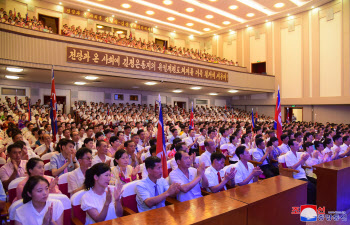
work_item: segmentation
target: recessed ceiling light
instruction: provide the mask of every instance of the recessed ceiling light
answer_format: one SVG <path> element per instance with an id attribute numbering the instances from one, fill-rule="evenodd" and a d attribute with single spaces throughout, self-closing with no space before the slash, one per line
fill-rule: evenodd
<path id="1" fill-rule="evenodd" d="M 102 29 L 104 27 L 101 25 L 97 25 L 97 28 Z"/>
<path id="2" fill-rule="evenodd" d="M 276 8 L 281 8 L 285 6 L 285 4 L 283 3 L 277 3 L 273 6 Z"/>
<path id="3" fill-rule="evenodd" d="M 195 37 L 192 35 L 190 35 L 189 38 L 192 39 Z"/>
<path id="4" fill-rule="evenodd" d="M 181 90 L 173 90 L 174 93 L 181 93 L 183 91 Z"/>
<path id="5" fill-rule="evenodd" d="M 224 21 L 223 23 L 224 25 L 228 25 L 232 22 L 228 21 Z"/>
<path id="6" fill-rule="evenodd" d="M 185 10 L 188 12 L 193 12 L 195 10 L 192 8 L 186 8 Z"/>
<path id="7" fill-rule="evenodd" d="M 216 93 L 209 93 L 209 95 L 219 95 Z"/>
<path id="8" fill-rule="evenodd" d="M 74 82 L 75 85 L 85 85 L 87 83 L 85 82 Z"/>
<path id="9" fill-rule="evenodd" d="M 210 31 L 210 28 L 205 28 L 202 30 L 206 31 Z"/>
<path id="10" fill-rule="evenodd" d="M 202 87 L 191 87 L 192 90 L 198 90 L 202 89 Z"/>
<path id="11" fill-rule="evenodd" d="M 238 8 L 238 6 L 236 5 L 232 5 L 228 7 L 230 8 L 228 9 L 234 10 Z"/>
<path id="12" fill-rule="evenodd" d="M 214 36 L 217 36 L 217 34 L 214 34 Z"/>
<path id="13" fill-rule="evenodd" d="M 168 17 L 167 20 L 172 21 L 176 20 L 175 19 L 174 17 Z"/>
<path id="14" fill-rule="evenodd" d="M 195 24 L 191 23 L 186 23 L 187 26 L 193 26 Z"/>
<path id="15" fill-rule="evenodd" d="M 313 9 L 314 7 L 315 6 L 310 7 Z"/>
<path id="16" fill-rule="evenodd" d="M 176 33 L 175 29 L 173 32 L 174 33 Z"/>
<path id="17" fill-rule="evenodd" d="M 265 20 L 265 22 L 268 22 L 268 20 Z"/>
<path id="18" fill-rule="evenodd" d="M 287 14 L 287 16 L 290 16 L 290 14 Z"/>
<path id="19" fill-rule="evenodd" d="M 22 68 L 8 67 L 5 69 L 10 72 L 14 72 L 19 73 L 17 72 L 21 72 L 24 70 Z"/>
<path id="20" fill-rule="evenodd" d="M 135 21 L 135 23 L 138 23 L 138 21 Z"/>
<path id="21" fill-rule="evenodd" d="M 237 93 L 239 91 L 237 90 L 230 90 L 227 92 L 232 93 Z"/>
<path id="22" fill-rule="evenodd" d="M 171 5 L 173 2 L 170 0 L 164 0 L 163 3 L 163 4 L 167 5 Z"/>
<path id="23" fill-rule="evenodd" d="M 19 76 L 7 75 L 4 76 L 8 79 L 12 79 L 16 80 L 19 79 Z"/>
<path id="24" fill-rule="evenodd" d="M 208 1 L 214 2 L 218 1 L 216 0 L 210 0 Z"/>
<path id="25" fill-rule="evenodd" d="M 114 15 L 111 16 L 114 18 Z"/>
<path id="26" fill-rule="evenodd" d="M 88 12 L 90 12 L 90 9 L 87 9 Z"/>
<path id="27" fill-rule="evenodd" d="M 253 13 L 249 13 L 245 16 L 250 17 L 252 17 L 256 15 Z"/>
<path id="28" fill-rule="evenodd" d="M 151 10 L 145 12 L 147 13 L 145 14 L 152 15 L 154 14 L 154 11 L 149 11 Z"/>
<path id="29" fill-rule="evenodd" d="M 122 32 L 124 31 L 118 31 L 115 33 L 120 34 L 124 33 Z"/>
<path id="30" fill-rule="evenodd" d="M 158 28 L 158 26 L 155 26 L 155 28 Z"/>
<path id="31" fill-rule="evenodd" d="M 249 25 L 246 25 L 246 27 L 249 27 Z"/>
<path id="32" fill-rule="evenodd" d="M 62 2 L 59 2 L 59 5 L 62 5 Z"/>
<path id="33" fill-rule="evenodd" d="M 131 5 L 126 3 L 125 3 L 121 5 L 121 7 L 126 8 L 131 8 Z"/>
<path id="34" fill-rule="evenodd" d="M 212 15 L 206 15 L 205 18 L 210 19 L 214 18 L 214 16 Z"/>
<path id="35" fill-rule="evenodd" d="M 96 80 L 99 78 L 96 76 L 85 76 L 85 79 L 90 80 Z"/>
<path id="36" fill-rule="evenodd" d="M 158 83 L 154 82 L 147 82 L 144 84 L 149 85 L 154 85 Z"/>

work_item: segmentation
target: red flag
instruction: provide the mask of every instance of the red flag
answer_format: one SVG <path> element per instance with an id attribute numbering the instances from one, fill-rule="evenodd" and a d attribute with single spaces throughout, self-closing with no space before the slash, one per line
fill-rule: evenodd
<path id="1" fill-rule="evenodd" d="M 164 127 L 163 120 L 162 109 L 161 102 L 161 98 L 159 94 L 159 118 L 158 125 L 157 138 L 156 153 L 159 158 L 161 158 L 162 164 L 163 177 L 165 178 L 168 177 L 167 159 L 167 155 L 165 143 Z"/>
<path id="2" fill-rule="evenodd" d="M 30 123 L 31 119 L 31 114 L 30 103 L 30 99 L 28 99 L 28 104 L 27 102 L 28 108 L 28 120 Z"/>
<path id="3" fill-rule="evenodd" d="M 56 94 L 55 87 L 54 72 L 53 65 L 52 67 L 52 73 L 51 88 L 50 105 L 51 110 L 50 111 L 51 125 L 52 129 L 53 141 L 56 142 L 57 126 L 57 107 Z"/>
<path id="4" fill-rule="evenodd" d="M 225 103 L 225 110 L 227 110 L 227 105 Z"/>
<path id="5" fill-rule="evenodd" d="M 276 101 L 275 116 L 275 122 L 274 126 L 276 131 L 277 131 L 277 137 L 279 141 L 279 144 L 282 144 L 282 142 L 280 138 L 282 134 L 282 122 L 281 113 L 280 96 L 280 91 L 278 86 L 278 92 Z"/>
<path id="6" fill-rule="evenodd" d="M 193 110 L 193 101 L 192 103 L 192 107 L 190 115 L 190 119 L 189 128 L 192 129 L 194 128 L 194 124 L 193 117 L 194 119 Z"/>

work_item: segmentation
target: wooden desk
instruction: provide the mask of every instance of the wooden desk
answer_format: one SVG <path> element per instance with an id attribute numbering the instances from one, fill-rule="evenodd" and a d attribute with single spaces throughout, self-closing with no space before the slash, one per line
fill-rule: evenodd
<path id="1" fill-rule="evenodd" d="M 314 166 L 314 172 L 317 176 L 317 205 L 322 207 L 325 206 L 327 211 L 345 211 L 350 208 L 350 157 L 340 159 L 320 164 Z"/>
<path id="2" fill-rule="evenodd" d="M 232 224 L 239 225 L 247 225 L 247 204 L 224 196 L 218 196 L 215 194 L 172 205 L 136 214 L 98 223 L 98 225 L 114 225 L 118 224 L 131 225 L 147 224 L 151 225 L 158 224 L 179 224 L 183 225 L 192 224 L 206 224 L 225 225 L 223 224 L 232 225 Z"/>
<path id="3" fill-rule="evenodd" d="M 307 200 L 307 182 L 302 181 L 283 176 L 277 176 L 250 184 L 234 188 L 220 193 L 214 194 L 214 196 L 226 196 L 245 203 L 248 204 L 248 214 L 247 225 L 269 225 L 273 224 L 284 225 L 295 225 L 300 224 L 305 225 L 305 223 L 300 221 L 300 216 L 291 214 L 293 205 L 295 207 L 306 204 Z"/>

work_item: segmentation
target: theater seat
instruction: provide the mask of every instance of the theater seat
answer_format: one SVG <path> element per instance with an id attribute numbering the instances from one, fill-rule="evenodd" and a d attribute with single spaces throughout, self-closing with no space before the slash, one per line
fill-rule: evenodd
<path id="1" fill-rule="evenodd" d="M 63 205 L 64 209 L 64 217 L 63 224 L 66 225 L 70 225 L 71 223 L 71 208 L 72 208 L 70 199 L 65 195 L 63 194 L 49 194 L 49 199 L 55 199 L 61 201 Z"/>
<path id="2" fill-rule="evenodd" d="M 19 199 L 21 200 L 18 200 L 14 202 L 13 202 L 9 208 L 9 215 L 10 225 L 14 225 L 15 223 L 15 213 L 16 209 L 20 207 L 22 204 L 23 206 L 23 199 Z"/>
<path id="3" fill-rule="evenodd" d="M 139 181 L 137 180 L 126 184 L 123 186 L 123 190 L 124 190 L 121 197 L 121 201 L 123 206 L 124 215 L 129 215 L 133 214 L 138 213 L 138 211 L 136 199 L 136 193 L 135 188 L 136 190 L 136 185 Z"/>
<path id="4" fill-rule="evenodd" d="M 293 173 L 299 173 L 299 171 L 297 170 L 288 168 L 285 161 L 285 155 L 282 155 L 278 157 L 278 162 L 279 174 L 283 176 L 287 176 L 288 177 L 293 178 Z"/>
<path id="5" fill-rule="evenodd" d="M 8 188 L 9 201 L 11 204 L 16 197 L 16 189 L 19 183 L 27 177 L 20 177 L 18 178 L 17 178 L 10 182 Z"/>
<path id="6" fill-rule="evenodd" d="M 82 190 L 75 193 L 71 196 L 72 214 L 72 224 L 78 225 L 82 225 L 85 224 L 86 218 L 86 212 L 84 212 L 81 208 L 81 199 L 83 195 L 84 195 L 86 191 L 84 190 Z"/>
<path id="7" fill-rule="evenodd" d="M 52 164 L 48 163 L 44 165 L 44 171 L 45 169 L 44 173 L 45 175 L 52 176 L 51 165 Z"/>
<path id="8" fill-rule="evenodd" d="M 44 164 L 45 164 L 49 163 L 52 156 L 56 154 L 56 152 L 52 152 L 44 154 L 41 158 L 44 162 Z"/>
<path id="9" fill-rule="evenodd" d="M 58 185 L 59 190 L 65 195 L 69 198 L 70 197 L 70 193 L 68 193 L 68 182 L 67 177 L 68 179 L 68 173 L 66 173 L 59 176 Z"/>

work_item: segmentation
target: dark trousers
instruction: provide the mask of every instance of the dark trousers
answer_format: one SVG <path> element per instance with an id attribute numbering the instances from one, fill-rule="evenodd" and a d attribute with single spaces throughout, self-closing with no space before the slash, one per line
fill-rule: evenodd
<path id="1" fill-rule="evenodd" d="M 317 180 L 313 178 L 309 177 L 308 176 L 308 179 L 305 178 L 299 179 L 300 180 L 306 181 L 308 182 L 307 187 L 307 204 L 317 205 L 316 204 L 316 186 Z"/>
<path id="2" fill-rule="evenodd" d="M 239 161 L 229 161 L 230 164 L 235 164 Z"/>
<path id="3" fill-rule="evenodd" d="M 275 169 L 269 164 L 265 164 L 267 165 L 260 165 L 260 169 L 264 172 L 263 173 L 267 179 L 268 178 L 273 177 L 277 175 Z"/>

